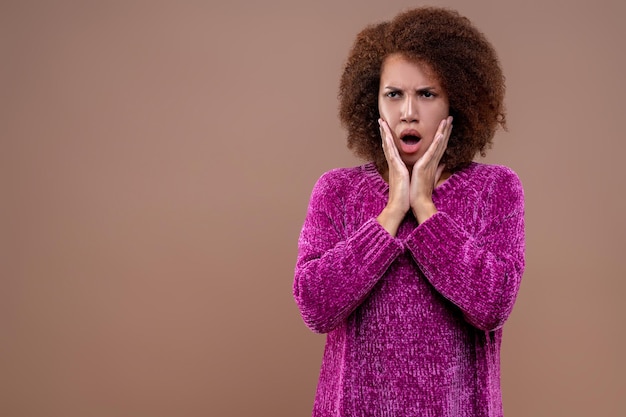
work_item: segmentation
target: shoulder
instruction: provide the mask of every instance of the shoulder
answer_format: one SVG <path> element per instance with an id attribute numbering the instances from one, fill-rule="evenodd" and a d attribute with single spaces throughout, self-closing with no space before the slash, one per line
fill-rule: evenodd
<path id="1" fill-rule="evenodd" d="M 485 179 L 490 179 L 507 181 L 520 182 L 518 175 L 510 168 L 506 166 L 500 165 L 472 162 L 469 166 L 461 170 L 461 172 L 467 172 L 471 177 Z"/>
<path id="2" fill-rule="evenodd" d="M 479 186 L 483 189 L 491 187 L 502 188 L 518 188 L 521 192 L 522 188 L 522 184 L 520 179 L 516 172 L 510 168 L 502 165 L 496 165 L 473 162 L 468 166 L 459 172 L 466 180 Z"/>
<path id="3" fill-rule="evenodd" d="M 508 167 L 500 165 L 495 165 L 479 163 L 474 162 L 464 170 L 472 183 L 481 193 L 486 200 L 492 204 L 508 206 L 508 207 L 515 206 L 519 208 L 523 208 L 524 202 L 524 192 L 521 180 L 515 171 Z"/>
<path id="4" fill-rule="evenodd" d="M 336 195 L 341 195 L 349 192 L 349 190 L 359 186 L 363 183 L 372 180 L 374 176 L 378 175 L 372 162 L 359 166 L 333 169 L 322 174 L 315 184 L 314 192 L 330 193 Z"/>
<path id="5" fill-rule="evenodd" d="M 363 165 L 346 168 L 336 168 L 326 172 L 319 177 L 312 191 L 309 205 L 310 209 L 336 210 L 343 211 L 347 210 L 347 207 L 353 207 L 365 201 L 373 201 L 379 194 L 376 190 L 383 189 L 386 184 L 377 172 L 373 163 L 368 163 Z"/>

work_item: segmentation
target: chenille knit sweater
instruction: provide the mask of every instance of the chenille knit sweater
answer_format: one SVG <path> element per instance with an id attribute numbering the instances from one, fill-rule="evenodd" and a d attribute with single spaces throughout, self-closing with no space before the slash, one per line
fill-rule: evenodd
<path id="1" fill-rule="evenodd" d="M 512 310 L 524 269 L 524 210 L 522 186 L 516 174 L 508 168 L 475 163 L 457 172 L 434 190 L 432 198 L 439 212 L 419 226 L 411 213 L 407 214 L 394 238 L 376 220 L 388 200 L 388 186 L 371 163 L 358 167 L 332 170 L 321 177 L 314 188 L 300 238 L 294 285 L 294 296 L 306 324 L 313 332 L 328 333 L 312 416 L 434 417 L 502 416 L 499 364 L 502 326 Z"/>

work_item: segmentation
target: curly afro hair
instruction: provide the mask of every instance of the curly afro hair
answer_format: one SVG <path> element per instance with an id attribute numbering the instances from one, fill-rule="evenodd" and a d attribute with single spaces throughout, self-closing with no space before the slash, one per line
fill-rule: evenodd
<path id="1" fill-rule="evenodd" d="M 438 76 L 441 84 L 449 98 L 450 113 L 454 119 L 454 126 L 442 161 L 451 172 L 469 164 L 479 152 L 483 157 L 490 146 L 497 127 L 506 128 L 505 110 L 503 102 L 505 90 L 504 77 L 495 50 L 482 33 L 476 29 L 468 19 L 449 9 L 426 7 L 407 11 L 398 15 L 391 21 L 369 26 L 359 33 L 347 60 L 340 82 L 339 95 L 339 117 L 348 134 L 347 139 L 348 147 L 358 156 L 373 161 L 382 173 L 388 167 L 383 153 L 378 123 L 378 98 L 381 69 L 384 59 L 391 54 L 400 54 L 408 59 L 428 64 Z"/>

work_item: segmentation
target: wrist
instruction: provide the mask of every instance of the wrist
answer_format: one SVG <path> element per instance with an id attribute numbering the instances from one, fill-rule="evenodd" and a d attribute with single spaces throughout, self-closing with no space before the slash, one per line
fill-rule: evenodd
<path id="1" fill-rule="evenodd" d="M 387 204 L 383 210 L 382 209 L 381 214 L 384 213 L 388 216 L 395 219 L 399 222 L 401 222 L 404 217 L 409 209 L 408 204 L 406 208 L 396 206 L 391 204 Z"/>
<path id="2" fill-rule="evenodd" d="M 414 215 L 417 220 L 418 224 L 421 224 L 438 212 L 438 211 L 432 200 L 428 201 L 425 201 L 412 205 L 412 211 Z"/>
<path id="3" fill-rule="evenodd" d="M 376 219 L 381 226 L 390 234 L 395 237 L 400 224 L 406 213 L 402 211 L 392 207 L 385 207 L 381 212 Z"/>

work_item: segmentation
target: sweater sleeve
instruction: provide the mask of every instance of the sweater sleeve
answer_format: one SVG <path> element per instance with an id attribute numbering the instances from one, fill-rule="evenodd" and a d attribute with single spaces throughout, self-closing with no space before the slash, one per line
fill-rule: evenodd
<path id="1" fill-rule="evenodd" d="M 472 234 L 467 231 L 446 212 L 440 211 L 415 229 L 406 241 L 406 245 L 424 274 L 438 292 L 461 309 L 467 321 L 476 327 L 486 331 L 496 330 L 502 326 L 512 310 L 519 288 L 525 264 L 524 199 L 522 186 L 516 174 L 507 169 L 498 172 L 485 195 L 483 203 L 485 207 L 484 214 L 487 218 L 478 232 Z"/>
<path id="2" fill-rule="evenodd" d="M 324 333 L 331 331 L 344 321 L 363 301 L 394 260 L 403 252 L 402 242 L 387 233 L 374 218 L 368 219 L 351 234 L 346 233 L 344 197 L 340 188 L 333 180 L 333 171 L 320 178 L 313 190 L 307 213 L 298 243 L 298 253 L 293 290 L 295 300 L 306 324 L 313 332 Z"/>

